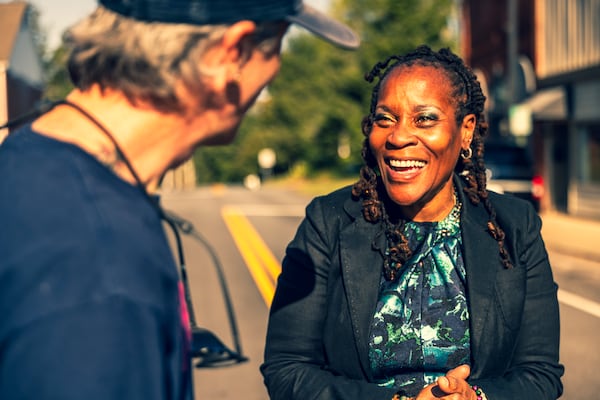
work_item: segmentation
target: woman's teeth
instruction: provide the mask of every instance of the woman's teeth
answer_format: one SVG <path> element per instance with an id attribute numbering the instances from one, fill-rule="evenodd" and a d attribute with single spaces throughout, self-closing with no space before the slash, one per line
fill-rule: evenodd
<path id="1" fill-rule="evenodd" d="M 424 167 L 426 163 L 422 161 L 416 160 L 398 160 L 393 159 L 389 160 L 389 165 L 393 168 L 420 168 Z"/>

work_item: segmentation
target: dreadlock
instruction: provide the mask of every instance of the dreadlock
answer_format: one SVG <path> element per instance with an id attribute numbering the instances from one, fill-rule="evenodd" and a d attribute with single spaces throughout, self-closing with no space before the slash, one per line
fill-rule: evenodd
<path id="1" fill-rule="evenodd" d="M 490 201 L 486 187 L 486 179 L 484 159 L 484 141 L 488 128 L 484 115 L 485 96 L 476 77 L 470 68 L 456 55 L 448 49 L 442 49 L 437 52 L 424 45 L 405 55 L 393 55 L 384 61 L 378 63 L 364 77 L 370 84 L 377 78 L 372 94 L 369 114 L 362 119 L 362 131 L 365 136 L 361 155 L 366 164 L 361 167 L 359 180 L 353 185 L 352 193 L 355 198 L 362 200 L 362 209 L 365 220 L 374 223 L 380 221 L 384 223 L 386 236 L 389 244 L 384 263 L 385 276 L 389 280 L 394 280 L 400 268 L 413 254 L 403 233 L 405 221 L 401 219 L 393 224 L 385 208 L 385 203 L 378 197 L 383 184 L 377 172 L 377 164 L 369 145 L 369 136 L 372 130 L 381 84 L 391 71 L 399 67 L 420 66 L 428 66 L 444 70 L 455 92 L 451 94 L 456 102 L 456 122 L 460 123 L 467 114 L 476 115 L 476 123 L 471 144 L 472 156 L 467 158 L 460 156 L 454 171 L 465 181 L 464 192 L 471 203 L 476 205 L 482 202 L 489 215 L 487 227 L 489 233 L 498 243 L 500 255 L 505 268 L 512 268 L 512 264 L 504 243 L 505 235 L 496 219 L 496 212 Z"/>

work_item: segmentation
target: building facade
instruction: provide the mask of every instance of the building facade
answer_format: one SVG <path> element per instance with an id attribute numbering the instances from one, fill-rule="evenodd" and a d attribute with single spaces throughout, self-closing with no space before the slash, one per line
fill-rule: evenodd
<path id="1" fill-rule="evenodd" d="M 544 178 L 545 190 L 542 205 L 543 210 L 554 210 L 584 217 L 600 218 L 600 0 L 463 0 L 461 4 L 462 18 L 461 52 L 480 77 L 489 100 L 488 111 L 492 136 L 521 143 L 529 148 L 535 160 L 535 167 Z"/>

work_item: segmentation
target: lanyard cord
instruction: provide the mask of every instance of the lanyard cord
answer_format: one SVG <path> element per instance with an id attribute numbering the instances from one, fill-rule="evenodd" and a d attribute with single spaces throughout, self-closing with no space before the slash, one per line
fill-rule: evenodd
<path id="1" fill-rule="evenodd" d="M 164 210 L 160 205 L 157 199 L 152 197 L 146 190 L 139 176 L 113 136 L 108 129 L 82 107 L 65 99 L 43 103 L 34 111 L 10 121 L 3 125 L 0 129 L 14 127 L 50 111 L 57 106 L 66 105 L 76 110 L 90 121 L 110 139 L 114 146 L 117 154 L 117 159 L 123 162 L 135 180 L 136 185 L 150 204 L 158 213 L 160 217 L 171 229 L 175 239 L 181 277 L 184 288 L 185 299 L 188 311 L 190 324 L 192 331 L 192 347 L 191 351 L 192 357 L 197 357 L 201 359 L 195 366 L 199 368 L 219 366 L 248 361 L 242 352 L 234 311 L 222 266 L 213 247 L 209 243 L 194 227 L 190 222 L 178 216 L 173 212 Z M 235 351 L 228 348 L 211 332 L 197 325 L 186 268 L 180 231 L 196 239 L 206 248 L 216 269 L 224 299 L 234 344 Z"/>

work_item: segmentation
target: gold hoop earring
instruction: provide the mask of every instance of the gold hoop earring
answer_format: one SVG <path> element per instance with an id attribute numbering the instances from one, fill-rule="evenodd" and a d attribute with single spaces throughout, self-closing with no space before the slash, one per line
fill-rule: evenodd
<path id="1" fill-rule="evenodd" d="M 473 150 L 470 147 L 466 149 L 462 149 L 460 154 L 462 159 L 465 160 L 467 160 L 471 158 L 473 154 Z"/>

